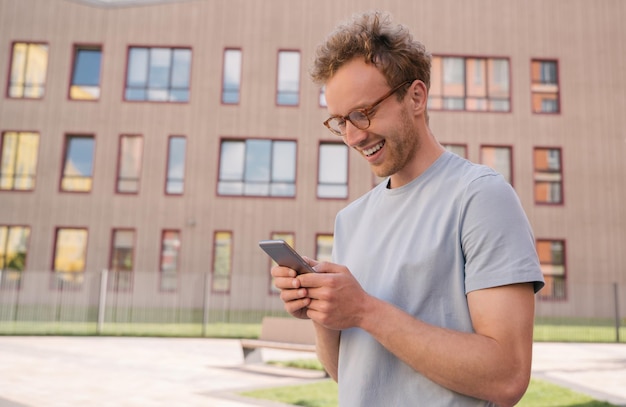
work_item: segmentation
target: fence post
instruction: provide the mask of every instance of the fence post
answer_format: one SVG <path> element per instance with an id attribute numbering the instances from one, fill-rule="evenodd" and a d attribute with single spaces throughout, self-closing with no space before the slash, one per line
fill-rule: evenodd
<path id="1" fill-rule="evenodd" d="M 210 293 L 211 273 L 207 272 L 205 274 L 204 283 L 203 302 L 202 333 L 202 337 L 205 337 L 207 335 L 207 331 L 209 319 L 209 311 L 210 305 L 209 301 Z"/>
<path id="2" fill-rule="evenodd" d="M 105 319 L 106 301 L 107 290 L 108 280 L 108 270 L 104 268 L 101 272 L 100 287 L 98 310 L 97 335 L 101 334 L 103 329 Z"/>
<path id="3" fill-rule="evenodd" d="M 620 325 L 621 321 L 620 320 L 619 295 L 618 283 L 614 281 L 613 285 L 614 291 L 614 295 L 615 317 L 616 340 L 617 343 L 621 342 L 620 341 Z"/>

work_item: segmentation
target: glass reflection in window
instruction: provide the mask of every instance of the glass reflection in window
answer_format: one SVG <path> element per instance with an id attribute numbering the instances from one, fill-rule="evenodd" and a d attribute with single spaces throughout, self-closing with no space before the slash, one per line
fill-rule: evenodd
<path id="1" fill-rule="evenodd" d="M 71 135 L 66 137 L 66 146 L 61 185 L 61 190 L 71 192 L 87 192 L 92 190 L 93 174 L 94 140 L 93 136 L 83 136 Z"/>
<path id="2" fill-rule="evenodd" d="M 184 190 L 185 164 L 186 146 L 186 139 L 183 137 L 170 137 L 169 141 L 167 174 L 166 185 L 166 194 L 182 194 Z"/>
<path id="3" fill-rule="evenodd" d="M 48 60 L 48 45 L 39 43 L 14 43 L 12 52 L 11 67 L 8 95 L 11 98 L 23 98 L 36 99 L 44 97 Z"/>
<path id="4" fill-rule="evenodd" d="M 189 98 L 191 59 L 191 50 L 186 48 L 150 48 L 132 47 L 129 51 L 126 85 L 125 100 L 134 101 L 179 102 L 187 102 Z"/>
<path id="5" fill-rule="evenodd" d="M 6 132 L 2 134 L 0 146 L 0 190 L 33 190 L 35 186 L 35 179 L 37 166 L 38 156 L 39 134 L 31 132 Z"/>
<path id="6" fill-rule="evenodd" d="M 101 57 L 102 53 L 100 47 L 86 46 L 76 46 L 74 52 L 74 63 L 71 81 L 70 92 L 70 99 L 79 100 L 98 100 L 100 96 L 100 83 Z"/>
<path id="7" fill-rule="evenodd" d="M 223 140 L 221 146 L 218 192 L 221 195 L 274 196 L 295 196 L 295 190 L 296 143 L 292 141 L 284 141 L 261 139 L 251 139 L 247 140 Z"/>
<path id="8" fill-rule="evenodd" d="M 348 149 L 345 144 L 335 143 L 321 143 L 319 149 L 318 179 L 317 194 L 318 198 L 346 198 L 348 195 Z"/>
<path id="9" fill-rule="evenodd" d="M 299 101 L 300 62 L 300 53 L 297 51 L 280 51 L 278 57 L 278 76 L 277 99 L 277 105 L 289 105 L 293 106 L 298 105 Z"/>
<path id="10" fill-rule="evenodd" d="M 238 104 L 240 99 L 241 71 L 242 57 L 242 53 L 240 49 L 227 49 L 224 53 L 223 82 L 222 87 L 222 103 L 227 104 Z"/>

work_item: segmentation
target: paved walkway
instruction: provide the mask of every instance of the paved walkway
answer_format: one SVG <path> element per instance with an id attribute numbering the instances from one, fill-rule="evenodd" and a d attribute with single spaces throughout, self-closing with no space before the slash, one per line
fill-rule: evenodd
<path id="1" fill-rule="evenodd" d="M 0 337 L 0 407 L 66 407 L 83 406 L 106 407 L 168 407 L 177 406 L 228 407 L 277 406 L 281 404 L 247 399 L 235 394 L 241 390 L 311 382 L 320 378 L 318 373 L 290 372 L 244 367 L 239 343 L 235 340 L 184 338 L 71 337 L 7 337 Z M 535 346 L 533 375 L 613 403 L 626 406 L 626 345 L 610 344 L 577 344 L 539 343 Z M 312 354 L 296 354 L 264 350 L 264 360 L 274 359 L 312 357 Z"/>

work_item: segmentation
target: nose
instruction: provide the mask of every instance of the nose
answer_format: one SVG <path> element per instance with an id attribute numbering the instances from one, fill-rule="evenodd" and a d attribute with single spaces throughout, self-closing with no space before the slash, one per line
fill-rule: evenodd
<path id="1" fill-rule="evenodd" d="M 362 144 L 367 137 L 367 131 L 357 128 L 352 122 L 348 121 L 346 123 L 346 131 L 344 136 L 344 140 L 347 145 L 353 148 L 355 148 Z"/>

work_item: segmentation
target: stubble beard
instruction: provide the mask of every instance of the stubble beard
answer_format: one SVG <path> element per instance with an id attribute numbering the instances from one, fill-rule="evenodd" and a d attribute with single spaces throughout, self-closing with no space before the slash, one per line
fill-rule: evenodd
<path id="1" fill-rule="evenodd" d="M 402 110 L 400 121 L 400 125 L 397 131 L 385 138 L 385 147 L 384 145 L 386 160 L 379 165 L 372 165 L 371 169 L 376 176 L 382 178 L 393 175 L 404 169 L 417 153 L 420 143 L 406 111 Z"/>

